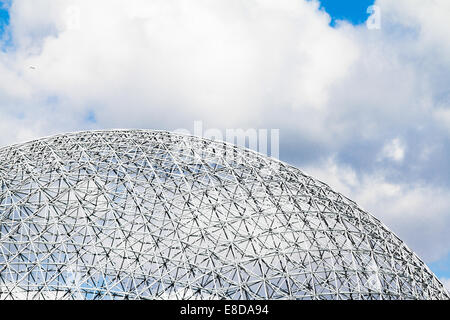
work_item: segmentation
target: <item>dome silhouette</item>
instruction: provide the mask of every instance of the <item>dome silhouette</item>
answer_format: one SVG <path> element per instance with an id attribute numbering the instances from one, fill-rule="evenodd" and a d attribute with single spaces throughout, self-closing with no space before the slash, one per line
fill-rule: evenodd
<path id="1" fill-rule="evenodd" d="M 82 132 L 58 135 L 0 149 L 0 299 L 450 299 L 449 294 L 428 267 L 392 232 L 377 219 L 325 184 L 284 163 L 249 150 L 197 137 L 152 130 L 113 130 Z"/>

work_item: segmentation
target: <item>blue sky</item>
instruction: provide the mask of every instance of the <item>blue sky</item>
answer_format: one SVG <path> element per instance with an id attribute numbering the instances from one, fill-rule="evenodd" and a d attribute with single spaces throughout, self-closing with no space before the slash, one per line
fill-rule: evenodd
<path id="1" fill-rule="evenodd" d="M 6 30 L 5 30 L 8 25 L 10 21 L 10 18 L 9 13 L 6 7 L 6 2 L 2 1 L 0 1 L 0 50 L 4 50 L 6 46 L 10 45 L 10 39 L 6 39 L 5 41 L 1 41 L 4 36 L 5 36 L 6 32 Z"/>
<path id="2" fill-rule="evenodd" d="M 8 24 L 9 24 L 9 12 L 3 6 L 4 2 L 0 1 L 0 35 L 3 34 L 5 26 Z"/>
<path id="3" fill-rule="evenodd" d="M 321 0 L 321 7 L 332 17 L 331 25 L 335 25 L 336 20 L 345 20 L 350 22 L 355 25 L 364 23 L 367 19 L 369 15 L 367 12 L 368 7 L 374 4 L 374 0 Z"/>
<path id="4" fill-rule="evenodd" d="M 428 265 L 433 272 L 440 278 L 447 278 L 447 280 L 450 276 L 450 255 L 448 255 L 448 256 L 441 259 Z"/>
<path id="5" fill-rule="evenodd" d="M 230 5 L 226 0 L 192 4 L 183 10 L 164 4 L 164 0 L 152 0 L 152 11 L 144 6 L 133 9 L 121 2 L 71 0 L 47 1 L 48 7 L 37 6 L 38 0 L 14 1 L 15 10 L 10 22 L 20 27 L 13 29 L 15 51 L 0 50 L 0 146 L 60 132 L 117 127 L 169 129 L 192 128 L 194 121 L 202 119 L 205 128 L 280 128 L 280 158 L 317 177 L 354 200 L 383 221 L 428 263 L 438 276 L 450 279 L 450 134 L 450 39 L 449 31 L 450 1 L 441 0 L 426 4 L 423 0 L 378 0 L 382 17 L 381 30 L 369 30 L 363 25 L 369 15 L 367 9 L 374 0 L 321 0 L 321 8 L 332 17 L 331 28 L 323 14 L 301 0 L 265 2 L 250 15 L 251 8 Z M 73 4 L 77 5 L 82 17 L 80 27 L 64 29 L 64 19 L 74 21 L 67 13 Z M 0 34 L 9 20 L 7 12 L 0 9 Z M 358 27 L 336 25 L 336 20 L 345 20 Z"/>

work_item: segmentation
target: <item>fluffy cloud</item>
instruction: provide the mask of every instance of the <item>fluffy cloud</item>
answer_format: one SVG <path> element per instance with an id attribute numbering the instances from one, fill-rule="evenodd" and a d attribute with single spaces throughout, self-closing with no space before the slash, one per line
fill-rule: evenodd
<path id="1" fill-rule="evenodd" d="M 450 36 L 449 32 L 450 1 L 390 0 L 375 1 L 381 10 L 381 29 L 375 30 L 342 22 L 334 28 L 329 26 L 330 17 L 319 8 L 319 1 L 283 0 L 220 0 L 216 1 L 158 0 L 99 0 L 90 2 L 79 0 L 23 0 L 12 2 L 10 10 L 12 45 L 0 52 L 0 146 L 54 133 L 93 128 L 129 127 L 170 129 L 183 128 L 191 129 L 195 120 L 203 120 L 205 127 L 230 128 L 280 128 L 281 157 L 320 176 L 326 182 L 337 186 L 391 226 L 417 251 L 431 261 L 450 252 L 450 242 L 444 231 L 450 229 L 450 165 L 449 161 L 450 107 Z"/>
<path id="2" fill-rule="evenodd" d="M 396 138 L 385 144 L 378 158 L 381 161 L 385 159 L 391 160 L 394 161 L 399 162 L 403 161 L 405 153 L 405 147 L 401 141 L 397 138 Z"/>
<path id="3" fill-rule="evenodd" d="M 382 29 L 376 31 L 344 24 L 336 29 L 329 27 L 329 16 L 318 9 L 318 2 L 286 0 L 276 2 L 259 0 L 247 1 L 156 1 L 134 0 L 124 5 L 123 1 L 78 1 L 24 0 L 13 3 L 11 10 L 12 32 L 16 49 L 1 60 L 8 69 L 2 73 L 3 80 L 0 90 L 11 96 L 12 109 L 23 109 L 24 115 L 34 119 L 33 109 L 42 115 L 41 107 L 51 113 L 56 108 L 74 114 L 77 120 L 90 112 L 95 112 L 99 126 L 185 127 L 199 118 L 216 127 L 280 127 L 305 139 L 315 141 L 329 149 L 342 146 L 357 130 L 363 139 L 373 140 L 379 144 L 394 137 L 397 126 L 428 125 L 438 86 L 428 87 L 430 78 L 434 79 L 437 73 L 447 77 L 439 68 L 448 56 L 445 49 L 430 68 L 416 60 L 435 56 L 435 48 L 445 33 L 432 28 L 435 15 L 443 17 L 447 5 L 444 1 L 423 13 L 428 6 L 418 2 L 413 10 L 409 2 L 401 1 L 394 5 L 389 1 L 380 1 L 383 19 Z M 57 104 L 48 103 L 48 97 L 59 100 Z M 81 123 L 75 122 L 70 127 L 79 127 Z"/>
<path id="4" fill-rule="evenodd" d="M 17 50 L 8 54 L 11 77 L 20 73 L 20 85 L 28 88 L 34 102 L 50 110 L 46 103 L 45 97 L 57 97 L 60 101 L 57 108 L 79 115 L 94 110 L 101 126 L 147 126 L 173 127 L 191 125 L 194 119 L 201 119 L 216 127 L 254 126 L 268 126 L 276 113 L 279 125 L 290 115 L 297 116 L 288 125 L 293 128 L 298 127 L 307 135 L 317 135 L 323 125 L 326 106 L 329 99 L 327 88 L 344 76 L 358 53 L 357 47 L 342 33 L 328 26 L 329 16 L 318 10 L 318 3 L 288 0 L 278 1 L 196 1 L 133 1 L 125 6 L 123 1 L 98 1 L 89 4 L 84 1 L 57 1 L 15 1 L 11 9 L 12 32 Z M 28 104 L 23 102 L 23 94 L 11 92 L 8 87 L 0 88 L 18 101 L 14 105 L 34 117 Z M 75 14 L 78 10 L 80 18 L 68 17 L 68 13 Z"/>

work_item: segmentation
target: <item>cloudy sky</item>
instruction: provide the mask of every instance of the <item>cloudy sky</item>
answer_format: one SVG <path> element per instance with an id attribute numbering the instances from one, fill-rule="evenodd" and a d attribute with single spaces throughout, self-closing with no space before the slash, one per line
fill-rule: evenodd
<path id="1" fill-rule="evenodd" d="M 327 183 L 379 218 L 425 260 L 442 280 L 450 285 L 450 35 L 450 0 L 369 0 L 365 1 L 305 0 L 179 0 L 95 0 L 14 0 L 1 2 L 0 19 L 0 146 L 62 132 L 108 128 L 193 129 L 194 120 L 203 121 L 203 128 L 233 128 L 280 129 L 280 158 Z M 366 10 L 373 3 L 378 10 Z"/>

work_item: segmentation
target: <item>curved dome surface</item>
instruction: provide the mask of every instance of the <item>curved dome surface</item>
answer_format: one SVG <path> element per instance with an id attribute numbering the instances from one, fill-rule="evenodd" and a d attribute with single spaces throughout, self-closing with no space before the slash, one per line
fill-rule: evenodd
<path id="1" fill-rule="evenodd" d="M 196 137 L 151 130 L 114 130 L 85 132 L 59 135 L 0 149 L 0 299 L 369 299 L 448 299 L 449 295 L 439 281 L 427 267 L 402 241 L 375 218 L 362 210 L 353 202 L 296 168 L 245 149 Z"/>

